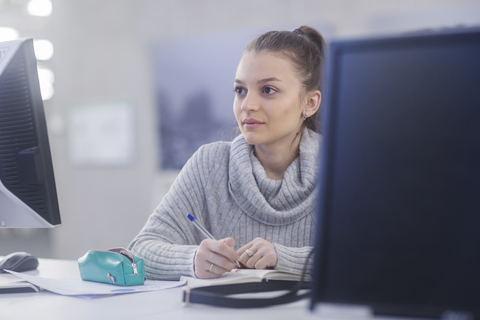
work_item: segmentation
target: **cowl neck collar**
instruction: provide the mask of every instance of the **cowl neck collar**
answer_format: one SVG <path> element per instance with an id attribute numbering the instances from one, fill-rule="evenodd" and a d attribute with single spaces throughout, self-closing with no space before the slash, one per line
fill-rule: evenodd
<path id="1" fill-rule="evenodd" d="M 241 134 L 231 143 L 229 167 L 229 191 L 236 202 L 248 216 L 260 222 L 270 225 L 284 225 L 292 223 L 315 211 L 316 204 L 318 161 L 317 163 L 318 153 L 321 138 L 319 134 L 304 128 L 299 147 L 299 155 L 286 170 L 283 180 L 272 180 L 267 177 L 265 170 L 254 154 L 254 147 L 247 143 Z"/>

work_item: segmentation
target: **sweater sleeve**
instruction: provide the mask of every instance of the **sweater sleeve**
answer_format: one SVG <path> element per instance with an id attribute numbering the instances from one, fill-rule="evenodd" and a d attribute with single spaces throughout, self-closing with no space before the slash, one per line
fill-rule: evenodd
<path id="1" fill-rule="evenodd" d="M 274 244 L 277 254 L 278 258 L 277 263 L 275 269 L 300 273 L 301 274 L 303 272 L 304 266 L 311 251 L 314 247 L 309 246 L 297 248 L 284 246 L 279 244 Z M 312 270 L 313 258 L 309 257 L 308 264 L 307 273 Z"/>
<path id="2" fill-rule="evenodd" d="M 194 276 L 194 256 L 199 244 L 203 238 L 188 219 L 186 215 L 191 214 L 203 224 L 205 220 L 205 186 L 207 182 L 210 169 L 212 168 L 218 153 L 218 145 L 212 144 L 201 147 L 185 165 L 169 191 L 155 211 L 149 218 L 145 226 L 129 245 L 129 249 L 136 255 L 144 260 L 146 277 L 150 279 L 177 280 L 183 275 Z"/>

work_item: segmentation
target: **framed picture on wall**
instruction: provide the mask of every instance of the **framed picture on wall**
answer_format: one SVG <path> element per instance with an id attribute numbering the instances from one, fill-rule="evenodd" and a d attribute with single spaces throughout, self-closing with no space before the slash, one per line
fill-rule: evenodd
<path id="1" fill-rule="evenodd" d="M 103 102 L 85 103 L 73 105 L 69 110 L 68 121 L 69 156 L 71 161 L 75 166 L 84 167 L 110 167 L 127 166 L 133 164 L 135 157 L 135 143 L 134 112 L 133 107 L 130 103 L 123 101 L 114 101 L 112 102 Z"/>

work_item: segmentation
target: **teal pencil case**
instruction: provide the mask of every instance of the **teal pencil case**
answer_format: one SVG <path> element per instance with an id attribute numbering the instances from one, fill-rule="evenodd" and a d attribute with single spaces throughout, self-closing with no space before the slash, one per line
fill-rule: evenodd
<path id="1" fill-rule="evenodd" d="M 144 263 L 143 259 L 137 257 L 128 250 L 124 248 L 113 248 L 105 251 L 99 250 L 89 250 L 85 255 L 78 259 L 78 264 L 82 280 L 106 283 L 123 286 L 143 285 L 145 280 L 144 269 Z"/>

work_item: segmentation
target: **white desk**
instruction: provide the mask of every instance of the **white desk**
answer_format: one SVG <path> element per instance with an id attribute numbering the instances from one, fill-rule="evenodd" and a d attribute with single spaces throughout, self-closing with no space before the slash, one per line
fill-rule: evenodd
<path id="1" fill-rule="evenodd" d="M 175 288 L 160 291 L 128 294 L 94 298 L 90 299 L 58 295 L 50 292 L 5 294 L 0 294 L 0 320 L 33 319 L 38 320 L 42 319 L 55 320 L 72 320 L 79 319 L 86 320 L 99 319 L 106 320 L 112 319 L 116 320 L 156 319 L 233 320 L 237 319 L 246 320 L 252 320 L 259 319 L 264 320 L 273 319 L 277 320 L 288 319 L 300 320 L 305 319 L 318 319 L 318 317 L 309 313 L 307 299 L 287 305 L 258 309 L 235 309 L 211 307 L 193 304 L 183 308 L 181 302 L 182 288 Z M 57 278 L 80 277 L 76 261 L 41 259 L 38 270 L 26 272 L 29 274 Z M 12 275 L 0 273 L 0 277 L 17 278 Z"/>

